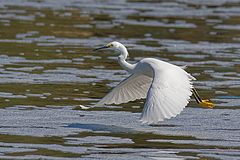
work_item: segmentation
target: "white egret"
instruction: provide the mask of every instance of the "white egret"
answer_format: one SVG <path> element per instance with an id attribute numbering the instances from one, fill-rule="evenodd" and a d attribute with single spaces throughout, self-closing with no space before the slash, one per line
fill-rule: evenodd
<path id="1" fill-rule="evenodd" d="M 193 87 L 192 82 L 195 78 L 185 71 L 184 68 L 153 58 L 145 58 L 141 60 L 135 64 L 131 64 L 126 61 L 128 54 L 128 52 L 125 46 L 118 42 L 114 41 L 102 47 L 94 49 L 94 51 L 102 49 L 111 48 L 117 52 L 118 56 L 118 61 L 122 68 L 129 72 L 131 75 L 127 78 L 120 82 L 114 89 L 98 102 L 95 106 L 103 106 L 109 104 L 117 104 L 124 103 L 138 99 L 146 98 L 143 111 L 142 110 L 141 121 L 144 123 L 153 124 L 168 118 L 174 117 L 182 111 L 188 103 L 193 92 L 194 97 L 198 103 L 205 107 L 212 108 L 214 104 L 207 100 L 202 100 L 197 92 Z"/>

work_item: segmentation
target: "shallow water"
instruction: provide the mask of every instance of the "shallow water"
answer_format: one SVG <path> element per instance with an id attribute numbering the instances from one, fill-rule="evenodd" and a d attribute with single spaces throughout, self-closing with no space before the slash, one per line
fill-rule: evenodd
<path id="1" fill-rule="evenodd" d="M 82 0 L 47 0 L 41 1 L 19 0 L 0 0 L 0 88 L 0 159 L 112 159 L 116 160 L 131 159 L 179 160 L 188 159 L 240 159 L 240 126 L 239 122 L 240 92 L 240 1 L 234 0 L 190 1 L 185 0 L 163 1 L 120 0 L 112 1 Z M 145 57 L 155 57 L 180 66 L 188 65 L 187 71 L 198 79 L 194 83 L 202 97 L 211 99 L 216 105 L 215 110 L 201 108 L 192 100 L 186 109 L 178 116 L 154 126 L 145 125 L 140 123 L 139 119 L 144 100 L 100 108 L 82 109 L 79 105 L 93 105 L 121 80 L 128 76 L 126 72 L 120 68 L 114 55 L 109 51 L 95 52 L 91 49 L 115 40 L 119 41 L 127 46 L 130 54 L 129 61 L 133 63 Z"/>

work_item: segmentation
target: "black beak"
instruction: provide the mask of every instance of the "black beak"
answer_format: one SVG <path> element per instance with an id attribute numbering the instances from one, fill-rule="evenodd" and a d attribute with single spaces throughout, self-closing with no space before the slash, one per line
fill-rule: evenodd
<path id="1" fill-rule="evenodd" d="M 93 51 L 97 51 L 97 50 L 109 48 L 108 46 L 104 46 L 94 49 L 93 50 Z"/>

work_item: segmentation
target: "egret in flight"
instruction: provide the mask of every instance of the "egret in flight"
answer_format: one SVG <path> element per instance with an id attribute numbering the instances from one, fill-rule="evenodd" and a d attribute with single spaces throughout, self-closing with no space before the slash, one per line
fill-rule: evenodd
<path id="1" fill-rule="evenodd" d="M 138 99 L 146 98 L 144 106 L 141 117 L 141 120 L 143 123 L 154 124 L 169 118 L 174 117 L 182 111 L 188 103 L 192 94 L 197 102 L 204 107 L 213 108 L 213 104 L 208 100 L 202 100 L 196 90 L 193 86 L 192 81 L 196 79 L 185 71 L 184 67 L 180 67 L 169 63 L 164 61 L 153 58 L 145 58 L 134 64 L 129 64 L 126 60 L 128 56 L 128 52 L 125 46 L 118 42 L 114 41 L 102 47 L 94 49 L 94 51 L 110 48 L 116 51 L 118 58 L 118 62 L 123 69 L 130 73 L 130 76 L 122 81 L 114 88 L 103 98 L 94 106 L 103 106 L 109 104 L 119 104 L 124 103 Z"/>

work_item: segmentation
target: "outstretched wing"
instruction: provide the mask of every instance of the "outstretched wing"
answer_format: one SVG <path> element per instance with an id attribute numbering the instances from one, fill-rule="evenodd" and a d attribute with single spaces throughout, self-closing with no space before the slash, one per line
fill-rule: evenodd
<path id="1" fill-rule="evenodd" d="M 192 85 L 191 80 L 195 79 L 180 67 L 173 65 L 167 64 L 163 70 L 158 64 L 154 63 L 150 65 L 153 71 L 153 81 L 150 87 L 148 92 L 147 97 L 142 114 L 141 118 L 141 122 L 150 124 L 159 122 L 169 118 L 174 117 L 182 111 L 184 107 L 188 104 L 191 95 Z"/>
<path id="2" fill-rule="evenodd" d="M 109 93 L 96 104 L 94 105 L 97 106 L 102 106 L 105 104 L 116 104 L 125 103 L 131 101 L 133 101 L 137 99 L 146 98 L 148 90 L 151 84 L 152 80 L 153 79 L 144 75 L 138 74 L 132 74 L 127 78 L 122 81 Z"/>

